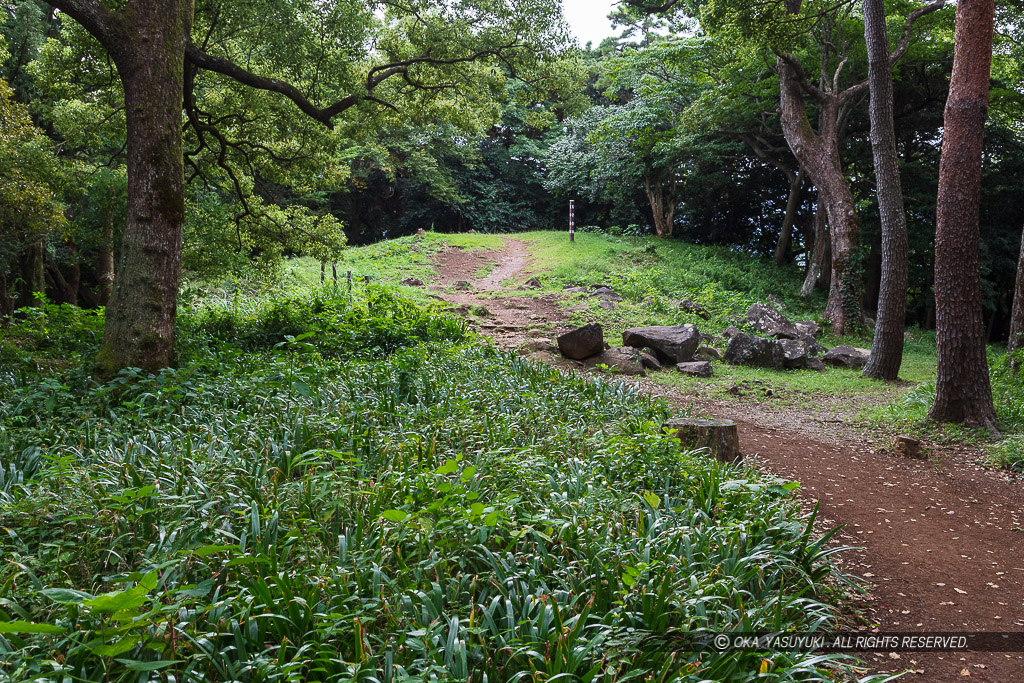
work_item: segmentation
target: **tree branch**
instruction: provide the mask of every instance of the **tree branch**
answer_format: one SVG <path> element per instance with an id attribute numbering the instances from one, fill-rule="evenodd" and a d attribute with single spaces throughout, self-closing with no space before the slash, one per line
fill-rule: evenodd
<path id="1" fill-rule="evenodd" d="M 450 65 L 474 62 L 485 57 L 501 57 L 504 52 L 521 46 L 514 40 L 506 44 L 478 51 L 462 57 L 443 59 L 431 57 L 427 54 L 401 61 L 375 66 L 368 73 L 365 86 L 367 93 L 361 97 L 351 94 L 324 108 L 318 108 L 296 87 L 286 82 L 257 75 L 223 58 L 210 55 L 193 44 L 187 45 L 185 59 L 196 67 L 225 75 L 243 84 L 254 88 L 278 93 L 288 98 L 302 111 L 328 128 L 333 129 L 333 118 L 354 105 L 361 99 L 375 102 L 393 108 L 394 106 L 370 95 L 374 89 L 388 78 L 401 74 L 407 83 L 417 89 L 438 90 L 451 86 L 428 86 L 413 81 L 409 74 L 410 67 L 421 64 L 438 65 Z"/>
<path id="2" fill-rule="evenodd" d="M 97 0 L 46 0 L 49 4 L 70 17 L 80 24 L 109 51 L 113 52 L 118 46 L 114 36 L 115 28 L 120 23 L 118 14 L 103 5 Z"/>
<path id="3" fill-rule="evenodd" d="M 896 49 L 889 54 L 889 63 L 890 69 L 903 57 L 909 44 L 913 26 L 919 18 L 942 8 L 946 0 L 937 0 L 931 4 L 921 7 L 908 15 L 900 42 Z M 863 94 L 868 88 L 868 81 L 866 79 L 856 84 L 851 86 L 840 94 L 840 100 L 845 103 L 853 100 Z"/>
<path id="4" fill-rule="evenodd" d="M 890 66 L 893 65 L 902 58 L 905 52 L 908 47 L 913 27 L 917 20 L 924 16 L 940 9 L 944 6 L 946 0 L 937 0 L 930 4 L 919 8 L 913 12 L 907 17 L 902 37 L 896 49 L 890 55 Z"/>
<path id="5" fill-rule="evenodd" d="M 332 118 L 357 103 L 357 96 L 349 95 L 326 108 L 321 109 L 312 104 L 298 88 L 286 82 L 256 75 L 223 58 L 213 56 L 206 53 L 193 44 L 186 46 L 186 59 L 196 67 L 222 74 L 253 88 L 280 93 L 294 102 L 299 109 L 328 128 L 333 128 Z"/>

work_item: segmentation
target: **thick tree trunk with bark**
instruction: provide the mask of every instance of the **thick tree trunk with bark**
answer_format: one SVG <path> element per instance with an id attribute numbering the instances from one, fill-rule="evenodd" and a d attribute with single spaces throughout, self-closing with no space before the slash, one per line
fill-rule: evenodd
<path id="1" fill-rule="evenodd" d="M 820 113 L 819 130 L 815 133 L 807 117 L 801 74 L 787 58 L 779 57 L 777 63 L 781 84 L 781 122 L 784 134 L 794 154 L 818 190 L 819 198 L 826 211 L 831 238 L 832 260 L 831 290 L 824 315 L 831 321 L 834 334 L 841 335 L 862 323 L 860 274 L 857 261 L 859 248 L 860 228 L 851 191 L 842 170 L 839 152 L 840 113 L 842 97 L 834 95 L 826 95 L 819 99 Z"/>
<path id="2" fill-rule="evenodd" d="M 36 307 L 40 305 L 41 301 L 35 294 L 45 292 L 46 287 L 44 263 L 44 244 L 40 241 L 29 244 L 17 255 L 19 279 L 15 304 L 15 308 Z"/>
<path id="3" fill-rule="evenodd" d="M 987 361 L 979 274 L 979 211 L 984 125 L 987 114 L 990 72 L 993 42 L 994 0 L 962 0 L 957 4 L 953 71 L 944 116 L 943 142 L 940 161 L 935 254 L 935 287 L 938 366 L 935 402 L 929 414 L 929 418 L 942 422 L 961 422 L 995 431 L 995 417 Z"/>
<path id="4" fill-rule="evenodd" d="M 803 178 L 799 169 L 796 173 L 788 172 L 787 176 L 790 182 L 790 186 L 785 216 L 774 255 L 774 264 L 778 267 L 782 267 L 785 263 L 788 250 L 792 241 L 792 234 L 796 216 L 800 203 L 800 197 Z"/>
<path id="5" fill-rule="evenodd" d="M 78 294 L 80 282 L 80 266 L 76 263 L 67 267 L 67 275 L 60 270 L 59 265 L 51 259 L 46 259 L 46 274 L 48 287 L 52 293 L 50 297 L 53 302 L 60 304 L 78 305 Z"/>
<path id="6" fill-rule="evenodd" d="M 863 0 L 865 35 L 869 59 L 870 117 L 871 138 L 876 178 L 876 189 L 881 222 L 881 277 L 872 354 L 863 372 L 864 376 L 887 380 L 897 379 L 903 356 L 906 309 L 908 241 L 894 126 L 892 68 L 883 0 Z"/>
<path id="7" fill-rule="evenodd" d="M 14 311 L 14 298 L 9 295 L 6 274 L 0 271 L 0 318 L 12 315 Z M 4 322 L 0 319 L 0 323 Z"/>
<path id="8" fill-rule="evenodd" d="M 102 239 L 98 251 L 96 264 L 99 288 L 98 298 L 101 305 L 106 306 L 110 298 L 114 281 L 114 226 L 112 212 L 108 212 L 107 218 L 102 227 Z"/>
<path id="9" fill-rule="evenodd" d="M 666 183 L 660 181 L 656 178 L 651 178 L 649 174 L 644 173 L 643 180 L 646 195 L 651 206 L 653 222 L 657 237 L 672 237 L 674 215 L 676 208 L 674 197 L 674 182 L 668 182 L 669 188 L 666 193 Z"/>
<path id="10" fill-rule="evenodd" d="M 153 371 L 172 365 L 184 211 L 184 189 L 181 118 L 184 76 L 184 56 L 192 21 L 192 3 L 188 0 L 165 0 L 133 4 L 112 32 L 121 45 L 105 45 L 113 55 L 124 86 L 127 124 L 128 204 L 117 278 L 106 310 L 105 331 L 96 367 L 101 375 L 111 375 L 128 366 Z"/>
<path id="11" fill-rule="evenodd" d="M 1019 371 L 1019 364 L 1013 357 L 1016 352 L 1024 346 L 1024 232 L 1022 232 L 1021 249 L 1019 253 L 1015 286 L 1012 307 L 1009 338 L 1007 348 L 1008 353 L 1011 357 L 1010 364 L 1015 373 Z"/>
<path id="12" fill-rule="evenodd" d="M 831 238 L 829 234 L 826 214 L 820 197 L 817 202 L 813 223 L 814 239 L 814 247 L 800 295 L 805 298 L 810 297 L 819 281 L 826 290 L 830 288 L 831 282 Z"/>

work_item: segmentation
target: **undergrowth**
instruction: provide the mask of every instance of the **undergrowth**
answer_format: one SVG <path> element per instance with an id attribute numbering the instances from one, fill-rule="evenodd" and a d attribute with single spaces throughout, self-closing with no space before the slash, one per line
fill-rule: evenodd
<path id="1" fill-rule="evenodd" d="M 679 651 L 651 646 L 651 636 L 676 632 L 827 630 L 835 627 L 832 552 L 791 498 L 792 484 L 712 462 L 658 435 L 667 409 L 622 384 L 561 373 L 465 338 L 461 322 L 413 306 L 390 292 L 371 288 L 354 296 L 328 291 L 282 300 L 185 311 L 179 333 L 183 350 L 180 368 L 149 376 L 130 369 L 110 383 L 96 384 L 87 375 L 91 341 L 67 338 L 38 319 L 5 330 L 0 385 L 0 680 L 177 681 L 450 681 L 813 680 L 852 676 L 848 660 L 805 653 Z M 64 364 L 10 362 L 11 358 L 45 357 L 52 349 L 64 353 Z M 96 331 L 101 320 L 81 314 L 81 329 Z"/>

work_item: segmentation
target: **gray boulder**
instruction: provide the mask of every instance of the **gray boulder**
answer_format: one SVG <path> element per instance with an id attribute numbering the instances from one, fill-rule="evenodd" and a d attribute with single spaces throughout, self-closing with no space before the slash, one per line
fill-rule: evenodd
<path id="1" fill-rule="evenodd" d="M 607 366 L 607 370 L 614 374 L 633 376 L 646 376 L 641 354 L 635 347 L 619 347 L 603 351 L 598 355 L 588 358 L 585 362 L 586 367 L 591 368 L 601 365 Z"/>
<path id="2" fill-rule="evenodd" d="M 683 374 L 704 378 L 710 378 L 713 374 L 712 364 L 707 361 L 697 361 L 693 362 L 678 363 L 676 366 L 677 371 Z"/>
<path id="3" fill-rule="evenodd" d="M 721 336 L 726 339 L 730 339 L 738 334 L 742 334 L 742 331 L 738 328 L 734 326 L 730 326 L 722 332 Z"/>
<path id="4" fill-rule="evenodd" d="M 655 352 L 660 362 L 673 364 L 692 360 L 694 353 L 700 344 L 700 334 L 695 325 L 689 324 L 678 326 L 663 326 L 632 328 L 623 331 L 623 345 L 638 348 L 651 347 Z"/>
<path id="5" fill-rule="evenodd" d="M 808 336 L 815 338 L 821 334 L 822 328 L 816 322 L 807 320 L 809 321 L 797 321 L 792 323 L 803 336 Z"/>
<path id="6" fill-rule="evenodd" d="M 803 369 L 807 367 L 807 361 L 810 360 L 810 353 L 806 342 L 799 340 L 781 340 L 777 343 L 782 347 L 784 355 L 784 366 L 789 369 Z"/>
<path id="7" fill-rule="evenodd" d="M 644 369 L 657 371 L 662 370 L 663 366 L 657 358 L 656 354 L 653 349 L 649 348 L 640 349 L 640 359 Z"/>
<path id="8" fill-rule="evenodd" d="M 778 341 L 766 339 L 743 333 L 738 333 L 732 337 L 723 359 L 731 364 L 780 370 L 785 367 L 785 353 L 781 345 Z"/>
<path id="9" fill-rule="evenodd" d="M 792 323 L 779 311 L 760 303 L 755 303 L 748 309 L 745 320 L 746 324 L 763 333 L 771 333 L 773 329 L 792 326 Z"/>
<path id="10" fill-rule="evenodd" d="M 582 360 L 600 353 L 604 350 L 603 330 L 600 324 L 594 323 L 573 330 L 557 337 L 558 349 L 563 356 L 574 360 Z"/>
<path id="11" fill-rule="evenodd" d="M 620 302 L 624 300 L 624 298 L 612 289 L 604 285 L 593 288 L 592 296 L 600 298 L 607 301 Z"/>
<path id="12" fill-rule="evenodd" d="M 803 369 L 808 370 L 821 372 L 825 372 L 827 369 L 825 365 L 821 359 L 812 357 L 806 360 L 805 364 Z"/>
<path id="13" fill-rule="evenodd" d="M 870 351 L 866 349 L 847 346 L 836 346 L 826 353 L 822 358 L 825 364 L 837 367 L 843 367 L 855 369 L 860 369 L 864 367 L 870 357 Z"/>

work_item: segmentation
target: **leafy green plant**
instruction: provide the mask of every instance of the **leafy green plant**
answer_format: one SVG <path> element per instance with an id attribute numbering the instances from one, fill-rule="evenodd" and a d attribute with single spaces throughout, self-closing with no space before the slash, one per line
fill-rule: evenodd
<path id="1" fill-rule="evenodd" d="M 677 652 L 644 646 L 644 639 L 677 631 L 827 629 L 837 624 L 828 584 L 839 575 L 830 558 L 840 550 L 812 531 L 814 518 L 801 515 L 787 483 L 720 465 L 659 435 L 667 408 L 621 383 L 568 374 L 504 353 L 465 337 L 461 325 L 372 286 L 348 299 L 329 290 L 306 297 L 186 311 L 181 327 L 186 364 L 155 376 L 129 369 L 105 385 L 92 384 L 78 367 L 5 377 L 11 398 L 0 405 L 0 553 L 0 679 L 60 677 L 115 681 L 162 680 L 558 680 L 625 681 L 653 674 L 661 680 L 754 680 L 766 656 L 779 680 L 821 680 L 827 667 L 845 669 L 846 659 L 797 653 Z"/>

